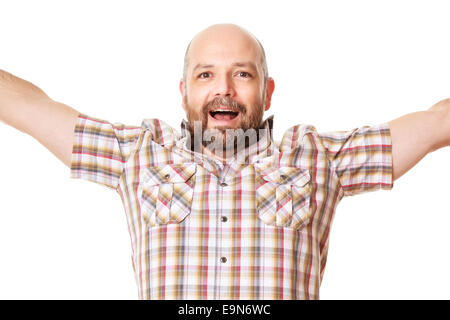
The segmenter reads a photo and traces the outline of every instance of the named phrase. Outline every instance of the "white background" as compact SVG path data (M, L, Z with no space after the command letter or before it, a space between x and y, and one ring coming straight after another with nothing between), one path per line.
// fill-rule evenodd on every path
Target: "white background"
M266 48L269 70L276 83L272 107L265 115L275 114L275 137L278 141L287 128L298 123L313 124L319 131L344 130L386 122L408 113L427 109L441 99L450 97L450 6L444 1L233 1L15 1L0 2L0 67L39 86L52 98L91 116L138 126L144 118L160 118L177 128L184 115L177 86L181 76L185 47L195 34L211 24L227 22L239 24L257 36ZM33 138L1 123L0 244L0 299L137 299L137 289L131 263L131 248L125 216L119 195L108 188L81 180L70 179L70 170ZM392 191L382 191L346 198L338 206L332 229L328 261L321 289L321 299L450 299L450 260L449 147L430 154L396 182Z

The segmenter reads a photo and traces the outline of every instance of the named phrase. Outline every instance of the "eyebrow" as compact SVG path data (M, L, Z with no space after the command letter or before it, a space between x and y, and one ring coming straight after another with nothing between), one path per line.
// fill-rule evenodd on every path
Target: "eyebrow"
M194 72L198 69L211 68L215 66L211 64L200 64L200 63L196 65L193 70Z
M255 64L253 62L249 61L247 62L239 62L233 63L233 66L244 67L248 67L252 68L256 70L257 69Z
M232 64L232 66L243 67L249 67L255 70L257 70L256 66L253 62L249 61L245 62L236 62ZM212 68L216 65L210 64L203 64L199 63L194 67L193 72L194 72L198 69Z

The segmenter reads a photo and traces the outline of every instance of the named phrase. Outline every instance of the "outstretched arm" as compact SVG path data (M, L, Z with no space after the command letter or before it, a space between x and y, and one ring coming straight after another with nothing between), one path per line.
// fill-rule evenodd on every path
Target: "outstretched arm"
M41 89L29 82L15 76L5 71L0 70L0 120L5 123L19 130L32 136L49 150L69 168L71 164L71 157L73 142L73 135L74 129L79 112L68 106L50 99Z
M405 173L421 160L426 155L440 148L450 145L450 99L445 99L435 104L429 109L425 111L414 112L398 118L389 122L392 140L393 166L393 180L397 179Z

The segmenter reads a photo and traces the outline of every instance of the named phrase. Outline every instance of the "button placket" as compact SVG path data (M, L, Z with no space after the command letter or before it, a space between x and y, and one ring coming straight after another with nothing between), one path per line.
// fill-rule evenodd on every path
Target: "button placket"
M225 174L223 174L220 179L218 185L218 189L220 197L220 209L217 218L220 219L218 223L220 224L219 230L220 234L220 248L218 254L219 274L220 275L228 269L229 263L227 257L228 251L226 245L223 244L228 243L229 234L225 230L224 234L224 228L227 228L227 224L229 211L227 204L227 194L229 191L229 183L225 182ZM220 287L225 288L227 283L226 279L220 276ZM219 297L224 293L219 293Z
M229 221L228 220L227 216L223 215L222 217L221 215L221 222L225 223L225 222ZM223 182L220 183L220 186L223 188L227 187L228 185L227 183L223 181Z

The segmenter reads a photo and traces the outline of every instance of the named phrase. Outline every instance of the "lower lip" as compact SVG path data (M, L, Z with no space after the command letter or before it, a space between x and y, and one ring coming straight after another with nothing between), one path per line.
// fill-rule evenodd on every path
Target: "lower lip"
M208 127L225 126L229 127L233 127L237 125L239 121L241 115L240 111L237 116L234 118L230 120L218 120L213 117L212 117L210 113L208 113Z

